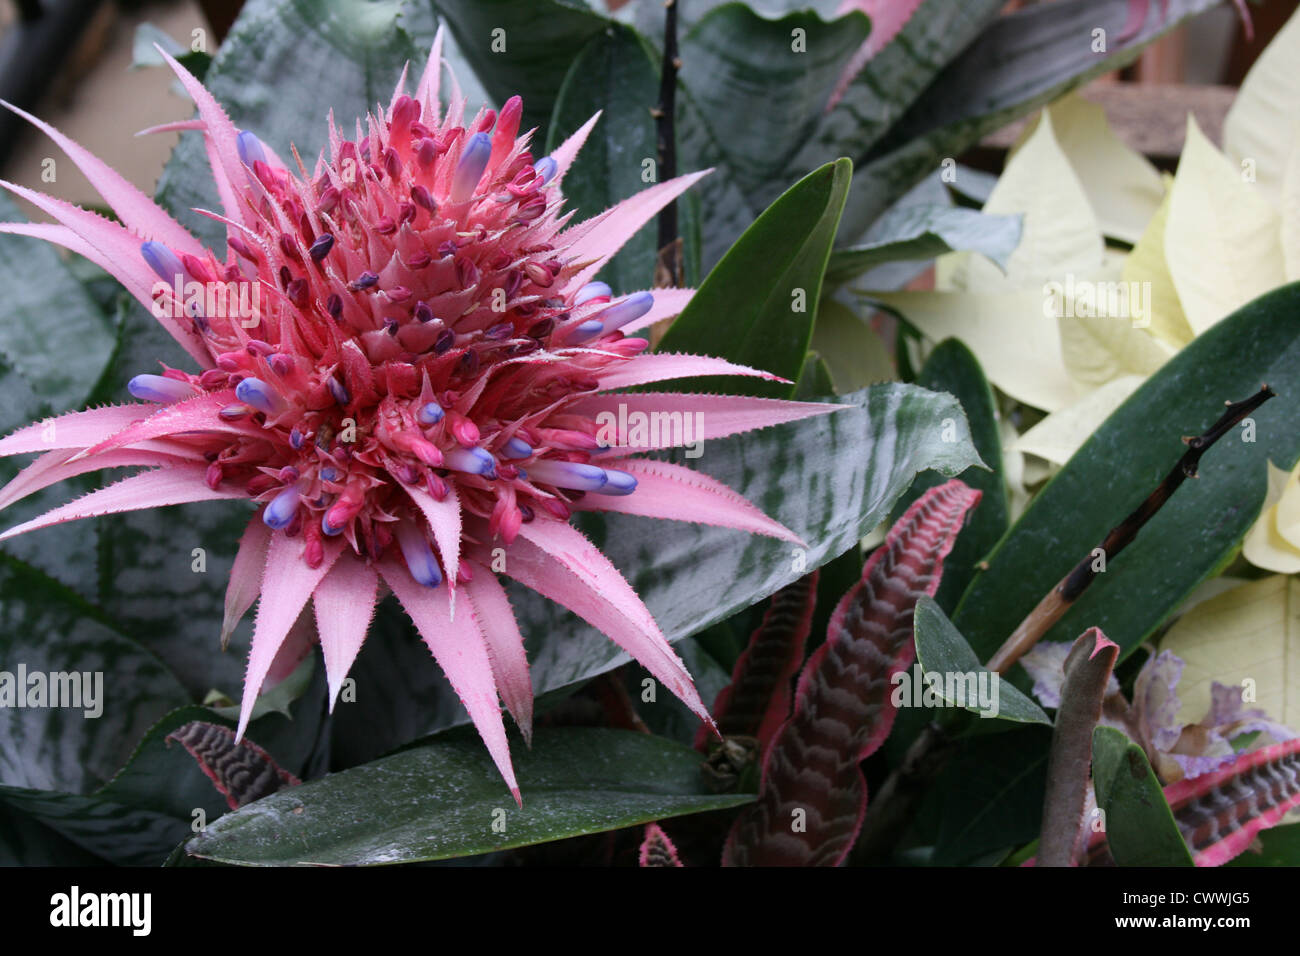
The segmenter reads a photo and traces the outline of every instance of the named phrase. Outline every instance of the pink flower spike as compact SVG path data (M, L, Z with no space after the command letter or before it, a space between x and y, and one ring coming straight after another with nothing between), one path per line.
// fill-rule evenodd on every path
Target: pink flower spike
M89 152L34 118L100 189L121 218L116 222L20 186L8 186L56 221L0 224L0 232L57 243L111 271L191 356L190 368L130 369L132 395L146 402L82 411L35 423L0 439L0 455L45 453L0 491L0 507L66 478L105 468L149 468L8 531L12 535L77 518L191 501L236 499L258 506L240 541L225 598L221 642L258 603L238 728L243 735L262 687L301 658L300 630L312 600L332 701L364 642L382 580L393 590L459 694L515 798L519 800L497 695L529 740L534 706L523 633L494 571L498 549L515 580L572 609L627 650L712 727L692 680L643 603L612 563L567 522L580 507L711 524L796 542L798 537L719 482L685 468L628 456L824 414L848 407L728 396L611 392L669 379L730 374L783 382L761 370L706 356L646 354L647 339L626 334L682 313L693 290L661 288L616 297L596 273L631 236L708 171L662 182L574 226L562 184L597 115L547 157L536 158L519 97L469 117L453 71L443 88L442 28L411 96L404 71L385 107L355 122L326 116L326 146L311 171L275 156L280 130L240 130L208 91L172 57L161 53L197 106L197 117L161 128L201 131L223 212L198 212L226 226L226 239L214 250L205 247ZM691 420L685 434L644 435L628 425L628 410Z

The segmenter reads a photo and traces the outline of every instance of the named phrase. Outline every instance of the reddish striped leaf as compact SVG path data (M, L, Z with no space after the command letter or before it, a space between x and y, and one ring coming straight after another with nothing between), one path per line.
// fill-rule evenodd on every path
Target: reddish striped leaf
M1219 866L1239 855L1249 846L1259 832L1278 825L1289 811L1300 806L1300 737L1243 754L1220 770L1179 781L1163 788L1164 796L1197 866ZM1115 865L1103 832L1096 832L1088 841L1087 866ZM1032 859L1022 865L1034 865Z
M819 572L814 571L774 593L760 626L753 632L746 648L736 662L731 681L716 697L712 711L718 730L724 737L743 736L758 738L761 754L783 721L789 716L791 705L792 681L802 662L816 601ZM707 726L701 724L694 746L703 752L712 735Z
M671 840L658 824L651 823L646 826L645 836L639 851L639 866L644 867L683 867L675 846Z
M1300 737L1244 754L1222 769L1169 785L1163 790L1197 866L1219 866L1238 855L1250 845L1256 834L1281 822L1286 813L1300 805Z
M799 678L793 716L781 726L765 755L759 801L736 820L724 849L723 865L839 865L855 841L867 803L866 785L858 765L886 739L897 712L891 700L891 678L915 660L912 617L915 604L922 595L933 596L940 582L944 558L951 550L968 511L978 502L981 494L955 479L926 492L905 512L867 562L860 581L839 601L830 623L826 642L810 657Z
M299 785L301 781L291 773L283 769L261 748L246 738L236 744L233 731L219 725L193 720L165 737L167 743L174 740L182 744L226 799L231 809L236 809L285 788Z

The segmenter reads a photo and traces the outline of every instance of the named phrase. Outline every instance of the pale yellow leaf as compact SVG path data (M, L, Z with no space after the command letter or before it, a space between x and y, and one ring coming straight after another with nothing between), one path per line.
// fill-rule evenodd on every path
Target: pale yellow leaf
M818 352L828 369L837 393L845 394L872 384L893 380L897 377L888 349L877 333L851 310L840 302L827 298L820 304L812 339L812 348Z
M1076 94L1071 94L1048 107L1058 143L1080 180L1103 234L1131 244L1136 243L1164 197L1165 187L1159 172L1146 158L1123 143L1112 131L1102 107ZM1040 119L1035 116L1012 151L1012 156L1037 128Z
M1187 663L1177 690L1181 704L1179 722L1198 722L1209 710L1211 681L1240 688L1246 680L1252 681L1256 699L1245 706L1261 709L1272 719L1293 729L1300 727L1300 590L1296 577L1275 575L1234 589L1196 606L1174 624L1161 642L1160 650L1170 650Z
M1291 473L1279 469L1269 461L1268 466L1268 493L1260 515L1245 537L1243 545L1243 557L1255 566L1283 574L1300 573L1300 549L1294 543L1298 530L1294 524L1297 499L1300 499L1300 469ZM1291 499L1287 512L1287 534L1283 534L1279 519L1279 505L1285 499Z
M1062 359L1059 335L1054 319L1045 311L1046 301L1041 288L1028 291L987 295L926 292L863 293L871 299L898 311L929 339L937 343L948 337L958 337L976 356L990 381L1011 397L1049 413L1071 403L1079 396Z
M1186 141L1171 193L1165 240L1166 261L1185 314L1194 332L1200 334L1241 306L1286 281L1281 249L1279 217L1256 185L1244 182L1238 169L1211 145L1189 114Z
M1268 200L1276 204L1281 199L1284 173L1292 146L1291 132L1300 117L1300 13L1293 14L1281 30L1262 52L1244 79L1224 124L1225 152L1238 171L1251 171Z
M1300 280L1300 122L1292 127L1291 146L1287 159L1282 188L1281 207L1281 238L1287 281Z
M1059 465L1065 464L1092 434L1145 380L1142 375L1124 375L1101 386L1074 403L1051 414L1019 436L1012 447L1017 451L1037 456Z
M1176 351L1152 335L1147 328L1135 327L1135 322L1146 321L1140 318L1122 318L1125 305L1121 304L1120 318L1107 315L1063 315L1058 320L1064 362L1075 380L1086 385L1100 386L1119 377L1133 375L1145 377L1157 371ZM1142 286L1132 287L1120 285L1115 288L1117 296L1136 303L1146 297ZM1126 304L1130 314L1149 316L1150 301L1141 304ZM1075 311L1086 311L1080 305L1076 300Z
M1044 116L1023 146L1008 163L984 207L986 214L1023 214L1022 241L1008 261L1006 275L983 256L963 256L943 266L945 287L970 292L997 292L1040 288L1047 280L1071 274L1092 276L1103 266L1103 239L1084 188L1056 137L1050 116Z
M1150 330L1153 335L1175 348L1180 348L1191 342L1195 335L1184 313L1165 258L1165 235L1171 192L1166 192L1165 198L1149 222L1145 231L1126 259L1121 276L1121 281L1139 283L1150 302Z

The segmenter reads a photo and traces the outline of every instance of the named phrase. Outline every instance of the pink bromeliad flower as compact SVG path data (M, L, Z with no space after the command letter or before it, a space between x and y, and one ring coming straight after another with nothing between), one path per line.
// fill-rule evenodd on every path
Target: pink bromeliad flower
M167 58L198 107L198 119L165 127L201 130L223 209L228 249L210 250L105 164L46 124L22 113L55 140L110 203L122 224L6 182L58 223L0 225L0 231L43 238L79 253L110 271L147 307L193 360L195 369L138 375L128 386L137 403L90 409L28 426L0 440L0 455L44 452L0 493L0 507L66 478L107 467L145 469L5 532L0 539L83 517L211 499L253 499L259 506L240 543L227 593L223 640L259 596L238 732L244 734L258 692L294 648L289 632L312 600L332 703L362 644L383 583L395 594L465 705L509 787L519 800L497 695L528 737L533 695L522 637L493 563L503 548L505 574L570 609L613 639L707 722L709 717L686 670L642 602L607 558L567 521L575 510L589 509L706 523L798 541L795 535L722 484L688 468L630 455L822 414L838 406L715 395L617 393L618 389L695 375L775 376L714 358L645 352L647 341L627 334L682 311L692 292L667 288L615 299L595 275L628 238L703 173L661 183L578 225L562 212L561 184L595 117L549 157L533 159L518 97L468 119L453 76L451 108L440 117L441 35L412 97L403 77L388 108L359 122L351 140L330 121L329 145L309 173L295 151L290 166L251 133L238 131L213 97L179 63ZM703 420L703 430L683 439L636 426L652 411Z

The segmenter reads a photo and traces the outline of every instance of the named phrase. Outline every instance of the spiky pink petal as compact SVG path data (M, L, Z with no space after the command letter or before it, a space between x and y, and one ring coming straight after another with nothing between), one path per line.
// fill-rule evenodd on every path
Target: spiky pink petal
M80 449L94 445L149 415L154 410L148 406L129 404L107 406L72 412L24 426L0 440L0 457L63 449Z
M505 590L491 571L482 565L474 567L474 576L464 587L481 626L501 699L519 727L526 742L531 746L533 707L533 694L523 636Z
M551 158L557 163L557 171L555 177L556 184L561 185L564 177L579 153L582 147L602 115L602 111L598 111L551 153Z
M26 120L50 137L67 155L108 203L126 227L144 238L160 241L172 247L177 253L202 254L202 246L176 221L136 187L100 159L47 123L1 99L0 105Z
M110 221L96 214L18 185L0 180L0 186L27 200L56 219L82 240L73 250L84 255L118 279L137 300L152 312L153 300L151 290L158 279L140 255L140 240L121 225ZM196 333L182 325L180 321L163 310L165 314L157 319L159 323L195 361L205 368L211 366L211 357ZM47 236L56 242L54 232ZM5 232L18 232L10 227Z
M418 631L465 707L518 805L523 806L510 757L505 729L498 703L492 666L472 607L463 609L453 622L447 591L443 588L427 588L415 582L403 565L390 558L380 562L380 573L415 624Z
M589 417L601 424L608 423L611 431L625 422L634 423L630 429L618 428L615 447L628 451L649 451L676 447L698 441L718 439L739 433L848 409L855 406L825 404L727 395L660 393L636 393L632 394L603 394L577 399L571 408L572 413ZM669 421L672 416L691 425L691 434L685 435L686 428L659 428L645 441L628 441L629 434L635 440L637 422Z
M365 639L378 600L378 575L367 563L347 556L337 561L317 587L313 595L314 608L327 677L329 707L332 712L343 682Z
M154 468L186 461L202 461L204 456L196 450L177 445L170 449L142 448L121 449L90 459L82 459L70 462L65 451L50 452L43 455L13 478L0 492L0 509L63 480L95 470L137 466Z
M99 489L33 519L11 528L0 535L3 540L35 530L74 520L176 504L222 499L245 498L245 493L241 489L209 487L204 478L206 469L203 465L178 463L128 477L104 488Z
M257 698L279 650L312 594L342 552L343 542L333 538L324 544L323 559L315 568L303 561L303 540L273 533L267 550L266 561L263 571L253 637L248 659L236 739L243 738Z
M258 437L262 430L246 418L227 420L219 413L226 407L238 403L233 389L204 394L160 408L145 418L136 421L78 454L77 458L95 456L105 452L153 439L164 438L183 433L213 432Z
M570 285L576 288L592 280L596 274L619 250L629 240L664 207L674 200L712 169L676 177L636 193L593 219L575 226L560 235L559 242L566 244L565 253L575 261L588 264L576 274Z
M611 366L598 377L602 390L610 390L681 378L709 375L729 375L754 377L789 384L788 380L767 372L716 358L672 353L650 353L638 356L620 365Z
M441 23L436 32L432 47L425 68L417 85L416 98L435 120L440 110L440 92L442 61L442 52L444 44L444 27Z
M713 725L687 670L669 644L647 608L609 560L576 529L562 522L536 521L522 526L518 538L507 557L506 574L574 612L623 648L704 721Z
M602 465L630 473L638 480L635 493L625 496L590 495L577 504L579 510L609 511L663 519L678 520L730 528L773 537L804 547L802 540L794 533L767 515L729 487L701 472L670 463L648 459L619 459L606 462L602 459Z
M237 131L224 110L196 78L160 46L154 44L155 48L172 69L197 108L205 127L204 144L225 214L238 222L245 222L244 212L237 197L236 185L243 177L243 169L236 147Z
M230 638L238 624L257 599L261 589L261 582L270 540L271 531L259 517L254 517L247 526L240 540L230 575L225 596L220 642L223 649L227 646Z

